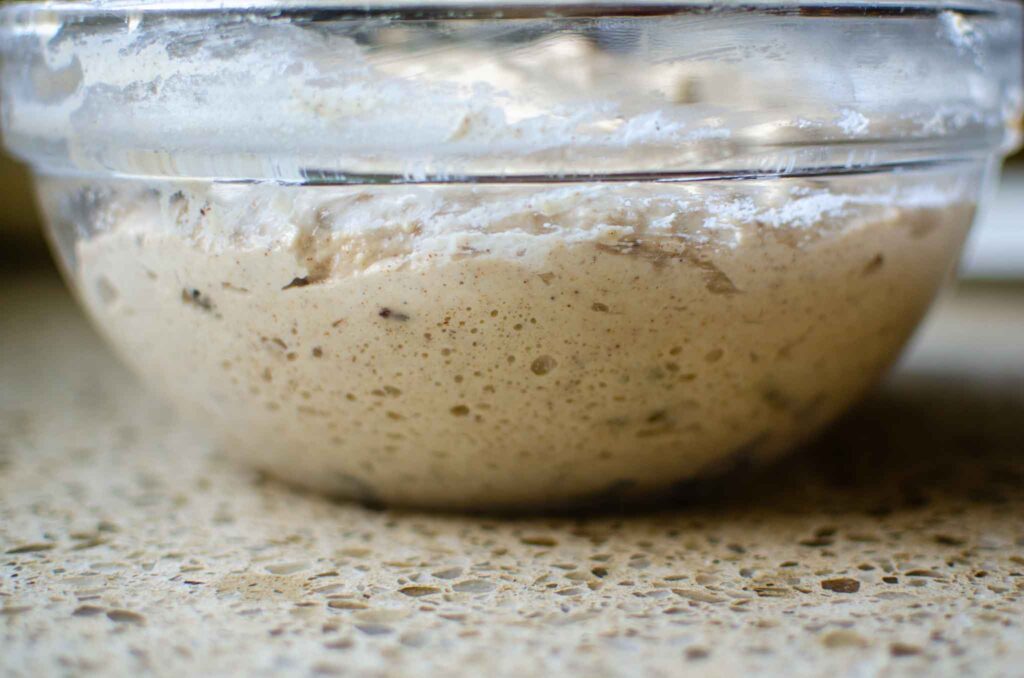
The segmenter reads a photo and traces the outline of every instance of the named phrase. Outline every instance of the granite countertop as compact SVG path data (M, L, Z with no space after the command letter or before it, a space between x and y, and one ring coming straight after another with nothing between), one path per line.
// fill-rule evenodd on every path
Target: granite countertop
M818 443L774 468L723 478L686 503L633 514L520 519L428 515L367 509L300 494L225 461L117 364L54 278L6 277L0 297L0 672L6 675L264 674L329 675L738 675L756 672L802 675L1022 675L1024 662L1024 289L996 288L963 290L944 300L910 358L878 393Z

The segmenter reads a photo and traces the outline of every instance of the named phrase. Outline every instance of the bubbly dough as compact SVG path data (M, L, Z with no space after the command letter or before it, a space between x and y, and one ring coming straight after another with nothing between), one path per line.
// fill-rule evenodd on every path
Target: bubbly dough
M89 310L130 363L223 436L228 451L297 484L370 502L439 507L531 507L644 496L740 462L765 460L802 439L850 404L887 366L915 326L957 253L970 222L974 206L925 180L900 179L887 189L881 180L851 180L824 188L775 180L747 184L583 184L563 186L434 186L326 187L92 184L55 180L43 183L44 203L70 208L88 201L94 235L77 242L73 274Z
M111 0L98 2L112 21L86 20L93 10L15 10L3 118L5 143L34 163L54 241L96 322L136 368L223 437L226 450L295 483L369 502L455 508L520 508L641 497L741 463L768 460L829 421L869 386L906 342L959 250L984 183L994 172L995 139L1010 143L1020 108L1019 70L1006 66L1010 34L985 18L958 27L947 17L894 19L867 44L853 17L779 17L765 13L650 13L638 6L571 20L549 16L490 18L367 15L297 12L299 0L236 12L138 12Z

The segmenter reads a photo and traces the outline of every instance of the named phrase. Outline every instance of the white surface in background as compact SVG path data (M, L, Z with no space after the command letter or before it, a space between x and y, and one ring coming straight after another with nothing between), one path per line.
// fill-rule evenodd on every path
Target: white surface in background
M1024 278L1024 170L1017 168L1005 173L992 203L980 216L980 220L968 240L960 268L960 278Z

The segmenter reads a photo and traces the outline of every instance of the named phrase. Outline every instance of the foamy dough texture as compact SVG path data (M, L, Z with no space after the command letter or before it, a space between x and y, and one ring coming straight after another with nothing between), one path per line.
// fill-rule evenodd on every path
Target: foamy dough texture
M918 321L960 246L974 210L961 186L905 176L888 180L848 178L849 192L780 181L743 184L608 184L553 186L405 186L330 188L188 184L91 186L56 180L43 182L44 203L67 206L90 194L92 236L77 243L73 273L86 305L128 361L224 437L226 451L294 483L365 501L439 507L531 507L646 495L741 462L760 462L793 445L848 406L890 362Z
M533 155L555 161L577 151L587 154L610 147L637 154L645 147L668 153L682 142L729 137L720 121L709 126L695 122L695 115L687 110L663 111L664 103L677 97L700 66L653 66L636 73L647 85L637 89L644 94L622 101L621 64L579 36L554 37L526 50L430 49L414 58L376 57L351 39L286 24L228 26L217 41L189 40L189 34L206 28L183 23L176 41L165 27L159 38L138 31L82 37L57 43L44 51L48 71L64 74L66 95L15 102L9 123L14 130L43 137L68 136L73 157L80 168L93 165L96 152L110 160L141 165L136 171L167 172L200 138L204 154L235 148L265 154L285 148L310 160L325 146L350 154L348 171L397 171L409 174L444 168L438 153L452 149L460 155ZM178 157L109 157L114 148L152 149L155 143L175 151ZM410 147L428 153L410 161ZM530 82L529 95L517 90Z
M605 49L583 35L555 32L523 45L508 44L493 27L477 26L460 34L461 43L452 45L412 25L377 27L369 46L341 33L279 21L228 21L213 28L208 22L168 19L153 25L129 22L127 29L40 37L38 72L47 90L10 100L6 123L15 135L64 144L75 169L173 176L268 177L296 179L325 167L351 174L382 173L414 177L484 173L668 171L691 167L760 167L773 159L746 157L752 145L864 138L869 133L898 134L893 121L871 120L868 108L854 114L843 101L861 101L873 83L845 84L818 67L814 58L767 59L751 64L682 58L673 23L646 26L648 41L665 45L644 58ZM742 44L750 32L716 20L686 42L699 51L706 41ZM794 82L799 82L799 117L793 117ZM389 39L405 47L390 49Z

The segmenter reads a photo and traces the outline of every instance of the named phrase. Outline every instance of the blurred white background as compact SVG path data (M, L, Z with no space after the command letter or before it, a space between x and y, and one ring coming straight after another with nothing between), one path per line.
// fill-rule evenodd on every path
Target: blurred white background
M982 215L968 242L961 265L961 277L988 279L1024 279L1024 167L1018 162L1007 167L994 199Z

